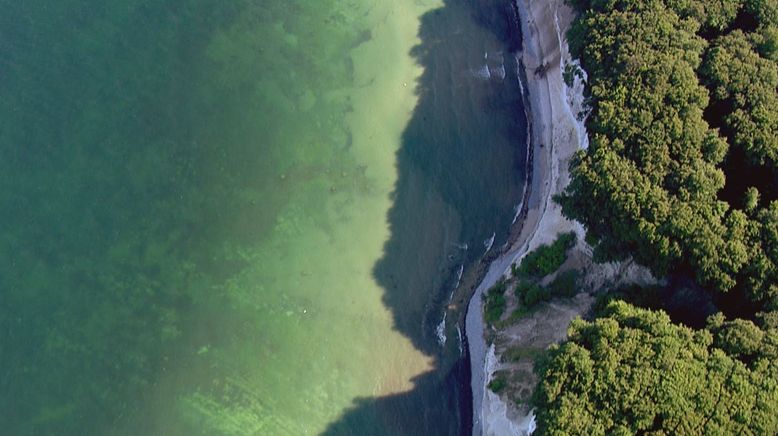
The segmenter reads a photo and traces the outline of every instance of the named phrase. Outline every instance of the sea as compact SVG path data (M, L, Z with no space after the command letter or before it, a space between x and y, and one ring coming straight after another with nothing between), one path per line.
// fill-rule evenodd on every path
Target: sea
M505 241L523 191L526 127L515 54L521 45L514 9L505 0L0 0L0 285L0 433L10 435L468 435L472 425L469 365L456 317L446 313L462 274Z

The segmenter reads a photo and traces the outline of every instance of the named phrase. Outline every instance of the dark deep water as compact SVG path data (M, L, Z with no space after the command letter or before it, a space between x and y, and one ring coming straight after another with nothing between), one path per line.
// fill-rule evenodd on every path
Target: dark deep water
M522 191L526 125L513 53L520 42L514 10L507 0L350 1L217 0L0 1L0 232L0 433L17 435L150 434L168 435L225 434L470 434L469 370L451 318L445 326L445 346L436 333L460 270L481 259L492 235L494 248L503 245ZM417 83L407 69L415 64L421 69Z

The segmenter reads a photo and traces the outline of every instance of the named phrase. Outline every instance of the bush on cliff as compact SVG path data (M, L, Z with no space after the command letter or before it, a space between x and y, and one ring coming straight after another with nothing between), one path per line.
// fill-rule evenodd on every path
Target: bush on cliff
M575 233L571 232L559 235L551 245L542 245L532 252L525 255L516 271L518 277L527 278L541 278L556 271L567 259L567 251L575 245L576 239Z
M506 282L501 280L490 288L483 296L484 306L484 320L489 324L493 324L501 318L505 310L507 303L504 294L507 286Z

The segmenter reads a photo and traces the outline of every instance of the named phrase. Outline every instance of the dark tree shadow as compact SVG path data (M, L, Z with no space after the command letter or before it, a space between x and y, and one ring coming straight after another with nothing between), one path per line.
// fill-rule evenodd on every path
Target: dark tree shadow
M504 243L517 204L521 201L525 155L526 127L515 54L520 47L518 20L512 2L504 0L444 0L444 6L422 16L419 34L421 41L410 53L424 70L417 84L418 103L404 132L398 156L398 179L389 216L391 235L382 258L374 267L374 276L385 291L383 300L393 315L395 328L411 340L417 349L435 358L435 370L417 377L411 392L378 398L360 398L348 412L327 430L326 434L366 434L364 429L372 429L369 434L470 434L472 419L469 358L455 346L441 347L435 332L456 281L456 270L480 259L486 249L484 242L494 235L494 248Z

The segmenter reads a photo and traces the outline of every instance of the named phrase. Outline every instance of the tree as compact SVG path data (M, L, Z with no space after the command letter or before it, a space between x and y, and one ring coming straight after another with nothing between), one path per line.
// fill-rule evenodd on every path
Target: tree
M761 56L756 49L770 45L765 32L748 34L732 27L745 20L733 20L739 14L754 17L756 29L765 29L775 24L775 1L651 0L595 0L578 4L586 9L573 25L568 36L572 50L588 73L592 112L587 122L591 147L571 161L571 184L558 199L565 215L584 223L596 260L607 261L631 257L660 276L673 272L691 273L701 285L720 294L735 289L738 295L747 296L755 306L772 304L778 294L773 286L778 253L767 249L773 215L760 209L778 196L778 160L778 69L775 62ZM753 183L740 188L743 171L755 175ZM750 158L750 166L740 166L736 158L742 152ZM713 102L703 84L711 87ZM699 35L716 38L710 43ZM728 185L727 172L733 175Z
M778 159L778 86L778 65L773 61L760 57L746 34L738 29L716 40L707 54L703 72L713 91L714 98L727 104L733 110L724 116L724 123L731 136L732 144L744 150L754 164L775 166Z
M769 310L778 309L778 201L773 201L769 206L759 210L755 215L755 219L749 221L749 261L742 274L742 280L747 288L751 290L752 299L764 302L764 306Z
M710 30L720 32L727 28L735 19L738 13L743 6L744 0L667 0L667 5L682 17L688 17L692 18L696 21L706 30Z
M757 358L748 365L715 346L722 334L713 335L706 330L696 330L673 324L665 313L636 308L619 300L609 304L600 318L592 322L577 320L570 327L568 341L553 349L540 366L541 380L533 398L539 434L632 434L643 432L662 434L775 434L778 429L778 380L775 366L767 359ZM743 344L748 348L754 331L761 331L752 324L731 336L744 339ZM739 330L745 323L738 321L728 324L722 331Z

